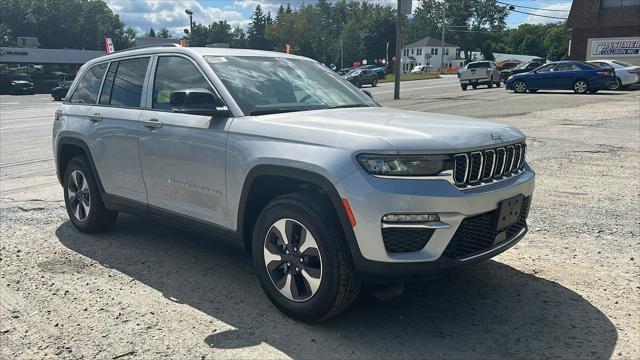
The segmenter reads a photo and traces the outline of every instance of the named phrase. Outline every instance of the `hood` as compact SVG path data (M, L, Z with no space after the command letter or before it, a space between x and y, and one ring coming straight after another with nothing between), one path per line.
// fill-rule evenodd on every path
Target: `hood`
M476 119L450 115L400 110L382 107L354 108L320 110L267 115L256 117L251 117L255 132L267 136L283 137L290 140L299 141L359 150L387 150L395 152L438 153L467 150L523 140L524 136L521 132L509 126ZM361 148L367 144L376 148Z

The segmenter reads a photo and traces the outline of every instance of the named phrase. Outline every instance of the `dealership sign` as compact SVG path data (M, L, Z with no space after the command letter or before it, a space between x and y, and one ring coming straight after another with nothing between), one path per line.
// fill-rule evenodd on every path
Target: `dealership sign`
M636 56L640 55L640 38L635 39L607 39L599 40L593 39L591 43L591 56Z

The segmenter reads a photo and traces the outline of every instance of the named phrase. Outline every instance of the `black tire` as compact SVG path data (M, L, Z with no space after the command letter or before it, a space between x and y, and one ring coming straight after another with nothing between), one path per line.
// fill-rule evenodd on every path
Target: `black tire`
M360 81L358 80L354 82L354 84L357 88L361 88L361 86L362 86Z
M116 212L107 210L104 206L97 183L92 172L91 172L89 163L86 157L79 156L72 159L67 166L64 173L63 182L63 196L65 201L65 205L70 219L73 224L79 231L87 233L93 233L105 231L115 223L118 213ZM80 172L89 189L83 193L89 194L87 200L90 209L83 216L77 217L74 213L73 201L70 197L68 189L70 189L71 175L77 171ZM80 203L75 204L80 207Z
M497 88L500 88L501 86L501 81L499 81L495 84Z
M493 88L493 84L494 85L492 81L489 81L489 83L487 85L488 88Z
M357 298L361 285L361 280L355 269L351 255L343 232L330 202L319 195L308 193L290 193L277 198L269 203L262 211L256 223L253 235L252 250L254 266L260 283L267 296L277 308L293 318L304 321L321 321L336 315L345 309ZM315 240L321 260L321 280L316 292L304 300L288 299L275 284L271 276L276 270L278 275L286 274L286 270L282 270L278 264L270 273L265 264L265 250L271 226L284 219L292 220L305 227ZM287 260L276 260L283 266ZM303 266L302 261L296 265ZM294 259L301 255L293 255Z
M586 94L588 91L588 84L586 80L579 79L574 82L572 87L575 93L578 94Z
M527 90L527 86L525 82L520 80L514 82L512 86L513 91L517 93L525 93Z
M473 84L471 85L474 90L477 89L478 85L477 84Z
M54 97L54 100L57 101L61 101L61 98L59 97Z
M461 87L462 91L467 91L467 86L466 84L462 84Z
M615 83L611 84L608 88L608 90L619 90L622 88L623 88L620 78L616 78Z
M376 87L378 83L378 79L374 79L372 82L371 86L374 87Z

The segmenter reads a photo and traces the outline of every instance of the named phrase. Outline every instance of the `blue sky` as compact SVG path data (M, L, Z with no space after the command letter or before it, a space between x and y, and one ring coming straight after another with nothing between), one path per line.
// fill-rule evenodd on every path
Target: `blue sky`
M133 27L140 33L152 27L156 30L163 27L169 28L176 34L181 34L183 29L188 27L188 17L183 11L188 8L194 12L194 21L207 24L220 20L226 20L233 25L246 26L255 7L259 2L266 11L275 12L281 3L287 4L287 1L277 0L105 0L111 9L120 16L127 26ZM572 0L500 0L501 2L533 8L545 9L547 10L536 10L517 7L516 10L543 15L565 17L569 14L561 10L569 10ZM540 23L555 22L559 20L512 12L506 23L510 27L515 27L523 23ZM295 7L303 3L311 3L315 0L290 0L289 2ZM372 0L368 2L386 3L395 6L397 0ZM414 7L419 1L413 0Z

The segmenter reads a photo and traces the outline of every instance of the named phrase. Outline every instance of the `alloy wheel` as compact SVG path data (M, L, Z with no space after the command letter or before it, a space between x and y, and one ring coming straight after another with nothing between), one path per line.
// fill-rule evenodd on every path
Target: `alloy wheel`
M302 224L295 220L287 218L276 221L269 229L264 241L264 261L269 278L281 295L292 301L299 302L308 300L316 294L322 280L322 258L316 241L312 233Z
M80 221L84 221L88 216L91 206L91 200L88 182L84 175L78 170L74 170L70 175L67 187L67 195L70 208L75 218Z
M574 89L576 93L585 93L587 90L587 83L581 79L574 84Z
M522 93L526 91L526 85L524 82L520 81L519 81L514 84L514 90L519 93Z

